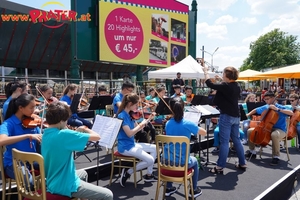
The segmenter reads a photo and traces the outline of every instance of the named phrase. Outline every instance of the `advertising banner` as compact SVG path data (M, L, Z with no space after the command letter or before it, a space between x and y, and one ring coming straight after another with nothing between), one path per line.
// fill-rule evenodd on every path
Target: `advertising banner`
M99 57L100 61L138 65L166 67L179 62L187 56L188 46L188 13L148 6L130 3L105 1L101 0L99 3Z

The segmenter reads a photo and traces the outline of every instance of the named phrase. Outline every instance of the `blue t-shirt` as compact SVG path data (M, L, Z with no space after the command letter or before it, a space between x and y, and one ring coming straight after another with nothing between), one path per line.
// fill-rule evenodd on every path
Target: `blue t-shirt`
M294 111L294 108L290 105L285 105L286 109ZM300 122L299 121L296 125L296 126L300 126Z
M7 97L7 100L4 102L3 107L2 113L3 117L4 120L5 118L5 117L9 104L12 99L11 95L8 99Z
M60 101L64 101L65 102L70 106L72 102L72 99L67 95L65 95L61 97L60 100Z
M57 128L46 128L42 137L42 144L41 149L44 160L45 170L47 189L48 192L62 195L71 197L71 192L77 192L80 182L80 180L76 173L76 168L73 157L73 151L83 151L86 144L89 138L89 134L77 132L69 129L64 129L60 130Z
M122 153L126 150L128 151L129 150L135 146L134 136L130 137L128 137L123 129L124 126L129 126L130 129L133 129L135 125L134 124L134 120L132 120L130 116L127 112L123 110L122 112L118 114L118 118L123 120L122 125L122 126L120 129L118 136L118 150L121 154Z
M122 102L123 96L125 96L121 93L117 93L114 98L113 101L114 114L116 114L118 110L117 102L118 104L118 102Z
M172 118L167 122L165 127L166 135L173 136L185 136L190 139L191 135L192 134L196 135L198 133L199 127L194 123L188 120L183 119L179 122L177 122L173 119L175 118ZM183 165L185 164L185 153L186 147L187 146L183 145L183 150L181 155L182 159L180 163ZM175 147L176 154L176 158L179 159L179 157L180 147L178 146ZM190 151L188 154L189 158L189 165L191 162L190 155ZM175 163L178 164L180 160L176 160ZM169 148L173 148L171 144ZM165 146L165 148L168 148L168 146ZM167 155L165 155L165 158L167 158ZM166 149L165 152L167 152ZM186 144L189 145L191 144Z
M22 122L14 115L13 115L2 123L0 127L0 134L5 134L10 137L13 136L17 136L27 134L38 134L40 133L40 129L38 127L34 128L26 128L22 126ZM15 148L21 151L28 152L36 152L36 141L32 139L32 143L30 146L30 139L26 139L15 143L14 144L6 145L6 150L4 154L4 167L8 166L12 166L12 149Z
M287 115L281 112L278 112L279 116L279 119L278 120L273 127L273 128L277 128L285 132L286 132L286 119ZM269 106L267 103L266 105L256 108L256 113L259 114L263 114L261 113L269 108ZM282 105L276 103L275 106L280 109L286 109L286 107Z

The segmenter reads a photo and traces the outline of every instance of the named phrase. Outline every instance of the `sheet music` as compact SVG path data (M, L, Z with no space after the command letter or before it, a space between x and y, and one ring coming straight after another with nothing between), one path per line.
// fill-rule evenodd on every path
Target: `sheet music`
M203 107L204 106L199 105L194 107L198 109L196 110L198 110L204 115L211 115L212 113L208 110Z
M184 119L186 119L193 122L194 122L197 126L201 117L201 113L199 112L184 112Z
M122 120L117 118L113 118L105 116L100 115L96 115L95 120L93 125L92 130L96 132L100 135L99 145L108 148L112 148L122 124Z

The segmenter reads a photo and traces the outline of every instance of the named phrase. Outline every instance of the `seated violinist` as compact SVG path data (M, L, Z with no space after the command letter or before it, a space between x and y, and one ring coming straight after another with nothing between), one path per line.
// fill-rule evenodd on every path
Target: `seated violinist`
M108 96L109 94L107 91L107 89L105 85L100 85L98 89L98 95L101 96ZM106 115L106 109L102 109L98 110L95 110L96 114L102 115Z
M173 88L175 92L171 97L171 98L179 96L179 97L183 96L183 93L181 93L181 86L180 85L176 85L174 86L173 87Z
M57 102L58 100L57 98L53 96L53 90L50 86L46 85L44 85L39 88L39 89L41 93L42 96L38 98L38 100L47 104L51 104L53 102ZM39 108L42 111L43 111L43 109L44 104L41 104ZM41 112L40 113L41 118L43 113L43 112ZM45 98L46 100L43 99ZM45 112L47 111L44 111L44 113ZM45 116L45 113L44 114Z
M191 105L191 102L194 96L193 92L192 94L193 90L193 87L188 85L185 87L185 94L182 96L181 97L185 105Z
M281 139L285 137L287 129L286 122L286 117L294 114L293 113L292 111L285 108L284 106L277 103L273 103L276 101L274 93L271 91L269 91L264 94L264 100L266 103L266 105L257 108L251 111L247 114L245 115L248 117L254 114L261 114L265 111L269 109L271 112L271 110L275 111L279 114L279 118L278 120L274 125L272 129L271 135L272 145L272 157L273 157L271 162L270 165L276 165L279 163L280 149L280 143ZM249 146L249 150L245 155L246 158L256 158L255 144L250 141L250 136L254 128L250 128L247 133L249 138L248 142Z
M146 133L150 132L151 139L150 143L154 143L155 141L156 132L154 127L150 121L149 121L141 131L139 131L135 136L137 141L138 140L140 142L148 142L147 136L149 135ZM152 111L151 110L151 105L147 103L144 104L143 102L145 102L145 95L144 91L141 91L139 97L140 95L139 111L143 111L140 118L135 121L138 123L139 123L148 118Z
M42 136L40 133L40 129L38 126L32 127L27 127L28 123L25 125L24 119L27 118L29 119L33 113L36 105L35 102L35 97L32 95L24 93L10 101L6 115L5 121L1 124L0 129L0 146L6 146L6 150L4 154L4 170L6 175L11 178L15 179L14 171L13 168L12 149L15 148L21 151L30 152L36 153L37 142L41 142ZM27 175L31 178L31 173L29 173L31 166L27 166L24 171L26 171ZM39 169L38 165L34 165L34 169Z
M63 94L63 95L60 99L60 101L64 101L65 102L70 106L72 102L72 98L77 92L78 86L75 84L70 84L64 89ZM70 117L68 121L68 125L75 127L79 127L83 125L87 126L88 128L92 128L92 123L89 121L85 119L81 118L76 114L78 113L73 113L71 117Z

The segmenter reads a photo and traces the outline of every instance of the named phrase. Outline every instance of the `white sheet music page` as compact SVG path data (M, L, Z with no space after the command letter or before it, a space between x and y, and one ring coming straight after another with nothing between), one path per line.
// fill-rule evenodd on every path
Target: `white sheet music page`
M194 107L197 108L202 114L203 115L210 115L213 113L211 112L200 105Z
M194 122L197 126L201 117L201 113L199 112L184 112L184 119Z
M92 130L96 132L100 135L99 145L108 148L112 148L117 136L123 121L117 118L113 118L105 116L100 115L96 115L95 120L93 125Z

